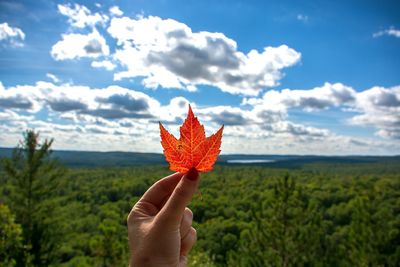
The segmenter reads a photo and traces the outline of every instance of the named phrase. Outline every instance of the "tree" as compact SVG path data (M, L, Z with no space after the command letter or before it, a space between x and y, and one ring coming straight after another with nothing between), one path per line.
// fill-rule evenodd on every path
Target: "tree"
M372 224L369 199L364 199L364 197L357 197L354 201L354 210L352 216L352 220L350 224L350 229L348 246L349 257L353 266L370 266L374 265L373 258L375 254L374 244L375 242Z
M366 191L365 194L357 196L348 203L352 208L352 218L349 227L349 232L348 241L346 245L349 261L352 266L397 266L399 262L393 259L397 255L395 246L391 247L391 239L395 239L391 235L397 235L398 230L393 231L393 227L390 222L395 222L395 217L391 210L383 205L377 205L384 202L379 199L379 193L375 190ZM399 244L398 238L395 238Z
M98 261L98 266L106 267L109 266L122 266L125 264L122 260L125 246L119 242L119 227L118 223L114 220L110 219L106 219L99 225L98 229L100 233L93 239L92 244L95 251L96 258Z
M312 202L308 203L305 195L288 174L279 179L273 186L272 194L268 194L265 200L257 202L252 210L253 217L251 226L247 231L243 231L240 242L239 253L239 258L232 253L230 261L237 266L302 266L309 265L318 266L316 260L322 234L321 221L321 216L317 211L316 205Z
M50 150L53 140L46 140L42 143L39 143L39 134L33 130L29 130L24 133L24 138L14 150L11 158L4 159L2 163L7 181L11 183L11 192L8 197L9 205L15 213L17 222L22 226L23 245L26 249L26 253L21 253L17 259L17 266L26 266L30 260L34 266L47 266L56 261L56 250L58 245L57 238L58 229L55 216L52 216L56 205L53 198L56 194L57 184L57 179L64 174L64 169L54 160L50 158L51 151Z

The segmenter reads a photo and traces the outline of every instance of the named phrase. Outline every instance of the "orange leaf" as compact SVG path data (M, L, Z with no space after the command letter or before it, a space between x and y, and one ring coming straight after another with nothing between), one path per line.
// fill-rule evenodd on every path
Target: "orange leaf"
M206 172L211 171L216 160L220 152L222 134L224 126L223 126L214 134L206 138L204 127L194 115L190 105L189 106L189 111L186 119L180 128L180 140L177 139L165 129L163 125L160 122L160 128L161 142L166 159L170 164L170 169L177 172L186 173L190 168L195 168L200 172Z

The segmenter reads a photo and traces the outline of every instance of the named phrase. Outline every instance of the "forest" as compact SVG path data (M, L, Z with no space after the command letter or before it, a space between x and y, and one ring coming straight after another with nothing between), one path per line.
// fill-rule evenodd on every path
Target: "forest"
M190 255L190 266L371 266L397 266L400 261L400 161L392 159L373 163L313 162L290 168L262 165L216 165L213 171L201 174L201 186L190 206L194 214L194 226L197 230L198 240ZM1 160L0 179L0 266L127 266L129 255L127 240L126 218L131 208L152 183L171 173L166 164L137 165L129 167L65 167L51 156L52 140L41 140L35 132L27 131L23 140L10 157Z

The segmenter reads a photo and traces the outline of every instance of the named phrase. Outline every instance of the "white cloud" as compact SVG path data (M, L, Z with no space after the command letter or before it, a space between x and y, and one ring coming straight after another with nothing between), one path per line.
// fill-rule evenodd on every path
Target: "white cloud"
M0 41L13 47L21 47L25 44L23 44L23 40L25 39L25 34L20 28L14 27L9 26L7 22L0 24Z
M208 135L214 132L223 124L225 125L223 147L224 153L268 153L333 154L388 154L398 153L400 146L395 140L399 138L400 120L400 87L387 88L375 87L361 92L357 92L341 83L333 84L326 83L322 86L307 90L293 90L287 89L271 94L267 92L263 97L247 99L242 107L224 106L215 106L205 107L191 103L193 110L205 127ZM57 148L69 149L110 150L125 150L149 152L160 151L158 121L162 121L172 133L179 137L179 126L186 116L189 102L185 97L173 97L168 104L163 105L155 99L142 92L117 86L98 88L67 84L58 84L40 81L33 85L21 85L5 88L0 82L0 130L4 134L0 144L5 145L4 140L16 140L25 128L34 128L51 137L55 137L59 145ZM378 139L337 135L333 131L308 124L291 121L291 108L310 109L315 112L332 107L342 108L342 112L351 111L350 123L363 126L375 127L378 135L386 138ZM47 110L48 116L39 120L33 116L19 115L20 110L27 111L33 115L41 110ZM310 94L315 98L310 102Z
M65 135L78 134L82 136L89 134L99 135L94 139L100 142L101 135L104 141L91 148L86 146L90 144L79 143L79 147L88 149L108 149L102 146L106 139L116 141L115 136L120 136L126 143L129 137L145 138L146 149L140 149L140 151L152 151L147 148L159 151L159 130L157 126L157 121L163 121L174 134L178 135L179 126L186 116L189 101L182 97L175 97L166 105L162 105L155 99L143 93L136 91L116 86L97 89L84 86L65 84L58 85L48 82L38 82L34 85L22 85L6 88L0 87L0 107L10 114L16 114L14 110L24 110L34 113L46 108L50 115L42 121L32 120L24 120L22 125L18 126L18 131L26 127L32 127L65 141ZM307 139L315 141L326 137L330 134L325 130L289 122L283 117L278 117L267 126L263 119L257 116L254 110L247 110L230 106L198 107L195 103L191 103L199 119L206 125L207 134L211 134L224 124L226 139L236 139L236 148L244 140L251 143L260 138L272 137L293 138L297 140ZM64 120L69 123L59 125L50 123L50 118L57 118L57 121ZM11 118L5 121L6 126L16 120L5 114L1 119L8 116ZM115 146L113 150L121 147ZM73 145L68 142L67 146Z
M109 55L109 48L103 36L101 36L97 30L93 30L92 33L86 35L74 33L62 35L62 40L57 42L52 48L51 53L52 57L56 60L77 59L83 57L96 58L100 56L105 56Z
M400 130L400 86L389 88L375 87L359 92L348 86L338 83L332 84L326 82L323 86L307 90L296 90L286 89L279 91L273 90L266 92L262 98L254 98L244 99L242 104L252 106L255 114L262 118L266 118L268 124L287 118L291 108L300 108L308 112L328 109L334 107L340 107L344 112L348 111L359 114L352 117L348 120L351 124L363 126L373 127L377 129L376 134L383 137L400 138L399 134Z
M213 106L215 107L210 107L199 110L199 115L201 115L204 119L206 121L214 122L218 128L219 125L234 126L243 126L253 124L255 123L254 117L252 116L252 112L250 111L243 110L237 107L225 106Z
M310 18L306 15L302 14L298 14L296 18L298 18L296 19L305 23L307 23L309 19Z
M186 98L179 96L180 97L175 97L171 99L168 105L162 106L160 108L160 120L165 123L170 124L180 124L184 121L183 120L187 114L188 110L188 105L191 104L192 108L196 108L196 104L194 103L190 103Z
M14 126L16 126L20 129L24 130L24 128L26 129L28 122L33 120L33 116L20 115L17 113L13 111L9 110L3 110L5 111L0 111L0 121L5 122L3 121L7 121L10 123Z
M103 150L127 150L148 152L160 150L158 141L154 141L159 138L158 125L155 121L162 115L159 102L143 93L116 86L111 86L104 88L96 89L84 86L65 84L58 85L48 82L39 81L34 85L21 85L5 88L0 84L0 129L2 136L1 145L14 146L24 130L28 128L34 128L42 133L44 137L48 136L56 139L55 148L70 149ZM47 108L49 116L38 120L33 117L19 115L17 111L22 110L34 113ZM64 122L60 124L50 122L53 117Z
M400 139L400 86L390 88L374 87L357 94L357 98L354 107L354 111L362 114L354 116L350 119L350 123L358 125L373 127L379 129L377 135L396 139Z
M267 92L262 98L245 99L244 104L252 108L241 108L228 106L198 107L192 103L197 112L210 127L216 128L223 124L230 127L238 127L242 129L238 133L248 132L246 127L252 125L273 135L285 133L300 136L326 136L330 133L326 130L293 123L288 120L291 108L301 108L307 111L316 111L333 107L342 107L342 111L349 111L359 114L352 117L348 122L358 125L376 127L378 135L386 137L396 138L400 128L400 87L386 88L376 87L360 92L356 92L351 88L339 83L333 84L327 83L323 86L314 88L310 90L295 90L285 89L280 92L274 91ZM131 119L141 119L153 121L159 120L171 123L181 123L186 114L189 101L182 97L173 98L168 105L163 106L156 100L143 93L116 86L112 86L101 89L93 89L88 87L65 84L57 85L46 82L39 82L34 86L17 86L6 89L1 85L0 90L0 107L7 109L26 110L32 112L36 112L45 106L52 111L62 113L73 113L72 117L78 120L85 120L94 121L90 118L110 120Z
M123 14L123 10L122 12L118 6L113 6L109 8L109 11L112 16L122 16Z
M245 98L242 104L245 105L247 104L255 106L258 112L262 113L262 110L266 110L286 112L288 109L298 107L306 111L313 111L327 109L336 106L336 107L349 104L355 101L356 91L352 88L339 83L332 84L330 83L326 83L322 86L307 90L300 90L284 89L280 91L272 90L265 93L262 98Z
M46 73L46 77L48 78L55 83L58 83L62 81L55 75L51 73Z
M265 128L272 131L276 133L284 133L288 134L292 136L306 136L310 138L315 138L315 137L323 139L331 134L330 131L329 131L325 129L321 129L317 128L294 123L287 121L279 121L279 122L268 125L267 124Z
M75 32L63 34L62 39L53 46L51 54L57 60L104 56L103 61L92 62L92 67L105 69L111 71L118 69L114 74L114 80L120 80L126 78L139 77L145 87L154 89L159 87L166 88L184 89L190 91L196 91L198 85L210 85L228 93L255 96L268 87L277 86L284 75L283 69L294 65L300 61L301 54L295 50L285 45L277 47L264 47L262 51L251 50L247 53L238 50L236 42L223 34L204 31L194 32L185 24L172 19L163 19L153 16L146 17L140 16L133 19L128 17L118 17L124 14L116 5L108 10L113 15L107 31L117 44L115 53L109 55L109 48L104 38L96 29L95 25L100 24L106 28L109 20L107 16L99 13L93 13L84 6L76 5L58 5L59 12L69 18L69 22L73 28L92 28L92 34L84 34Z
M246 54L237 50L237 43L221 33L201 32L194 32L186 25L174 20L150 16L133 19L126 17L112 19L108 31L112 37L116 39L119 47L113 57L127 70L115 73L115 79L144 76L143 84L147 87L154 88L160 86L166 88L194 89L196 85L204 84L217 87L226 92L235 94L256 95L266 87L276 86L283 75L282 69L296 64L300 59L301 54L285 45L277 47L265 47L262 52L252 50Z
M110 61L108 60L104 60L102 61L93 61L91 64L92 67L95 68L103 68L109 71L113 70L114 68L115 70L116 65Z
M395 37L400 38L400 30L395 28L393 26L389 28L384 30L379 31L375 33L373 33L373 36L374 38L379 37L386 35L387 36L391 36Z
M195 92L198 85L212 85L228 93L252 96L244 100L241 107L225 106L201 106L191 103L193 109L210 134L224 124L223 153L300 153L304 154L397 153L400 147L393 139L400 139L400 87L386 88L376 87L360 92L340 83L329 83L307 90L294 90L290 89L266 91L261 97L254 97L267 88L277 86L284 75L283 70L299 62L302 54L287 46L267 47L260 50L240 51L236 42L223 34L204 31L194 32L189 26L174 20L140 16L133 19L123 16L122 11L116 6L109 9L111 21L107 15L92 12L83 5L58 5L59 12L67 17L71 27L52 48L51 55L57 60L92 58L91 66L115 72L115 79L141 77L145 86L151 88L179 88ZM1 145L18 139L21 132L29 127L34 127L50 137L56 137L57 148L100 150L125 150L151 152L160 151L158 121L163 122L175 135L187 113L188 100L181 96L172 98L168 104L162 104L156 99L142 92L117 86L102 88L64 84L52 73L45 74L52 82L38 82L33 85L19 85L6 88L0 83L0 130L2 134ZM334 129L328 130L306 122L291 121L291 109L315 112L335 107L342 112L351 111L349 123L359 126L375 127L377 135L385 138L372 139L341 136L334 133ZM105 39L99 32L99 25L107 28L107 32L117 43L116 52L111 54ZM21 29L9 27L5 22L6 27L14 29L16 38L22 40L25 36ZM299 14L298 19L307 22L308 16ZM395 35L396 29L392 29L382 34Z
M74 5L68 4L63 5L59 4L58 7L58 11L63 15L68 17L68 21L71 26L78 28L93 27L97 24L103 25L103 27L110 18L106 15L98 13L97 12L93 14L87 7L75 3Z
M0 108L26 110L32 112L36 112L46 107L51 111L64 113L65 112L71 112L77 115L89 116L97 118L113 119L128 118L136 118L138 119L145 118L149 119L159 115L159 102L145 94L140 92L116 86L110 86L106 88L98 89L93 89L89 87L66 84L56 85L52 83L39 81L34 85L21 85L8 88L0 87Z
M6 109L26 110L31 112L35 112L40 110L40 104L36 101L35 92L31 90L25 90L26 86L22 86L17 88L10 88L6 90L0 81L0 108Z

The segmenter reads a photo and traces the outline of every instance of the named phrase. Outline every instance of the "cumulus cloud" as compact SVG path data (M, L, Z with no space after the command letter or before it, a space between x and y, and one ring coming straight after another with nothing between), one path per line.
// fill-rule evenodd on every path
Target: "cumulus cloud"
M84 86L65 84L56 84L48 82L38 82L34 85L21 85L7 88L1 87L0 94L0 107L10 112L24 110L33 113L43 109L47 109L49 118L57 118L57 121L66 120L65 124L72 127L59 127L55 125L51 127L47 121L26 121L24 126L34 127L56 135L68 132L76 134L95 134L111 136L137 136L146 135L152 145L159 143L158 121L162 121L167 126L181 124L187 113L189 102L185 97L173 97L168 104L162 105L155 99L141 92L117 86L112 86L97 89ZM228 106L200 107L192 103L197 115L205 125L209 135L215 131L224 123L227 139L245 140L250 143L261 138L274 137L314 140L325 138L331 135L328 131L290 122L278 113L271 113L270 118L275 117L266 123L266 114L261 115L256 112L256 108L250 109ZM179 127L174 127L171 132L178 135Z
M44 82L40 81L33 85L19 85L6 88L0 83L0 130L4 138L0 144L10 146L15 145L21 134L26 128L34 128L42 133L44 137L48 136L56 138L56 148L70 149L109 150L126 150L150 152L159 150L158 134L158 124L149 122L155 118L162 118L160 103L156 100L143 93L133 90L116 86L112 86L97 89L84 86L65 84L56 85L50 82ZM42 109L44 116L39 120L33 116L28 117L18 114L20 110L29 112L33 115ZM51 123L53 117L57 121L62 123ZM32 101L25 105L25 101Z
M15 89L17 88L12 88L8 90L4 88L4 87L0 81L0 108L7 109L13 109L26 110L34 112L39 110L39 106L38 102L34 100L33 96L34 96L33 92L25 91L21 88Z
M238 50L236 42L221 33L203 32L194 32L186 25L175 20L150 16L133 19L126 17L112 19L108 31L111 36L117 40L118 47L114 57L126 70L115 73L115 79L119 79L138 76L145 77L143 83L146 87L155 88L159 86L166 88L177 88L194 90L196 85L204 84L217 87L226 92L235 94L256 95L264 88L276 86L283 75L281 70L297 63L300 59L300 53L285 45L277 47L265 47L262 51L252 50L246 54Z
M309 112L323 110L335 107L341 108L344 112L349 111L359 114L353 116L348 120L351 124L363 126L373 127L377 129L377 135L384 137L395 138L399 138L400 122L400 86L389 88L375 87L359 92L348 86L338 83L332 84L326 82L323 86L305 90L299 90L285 89L280 91L272 90L267 92L260 98L245 98L241 104L252 106L255 114L260 118L266 118L267 124L277 122L285 119L292 108L299 108Z
M110 71L116 68L116 65L110 61L108 60L105 60L101 61L93 61L91 64L92 67L95 68L103 68L109 71Z
M21 47L24 45L23 42L25 38L25 34L20 28L14 27L9 26L7 22L3 23L0 23L0 42L4 44L9 45L13 47Z
M118 6L113 6L109 8L109 11L112 16L121 16L123 15L123 11L121 10L120 9Z
M59 112L73 112L74 116L87 115L109 119L132 118L153 118L160 106L158 101L143 93L116 86L110 86L106 88L98 89L82 86L76 86L67 84L57 85L47 82L38 82L33 86L28 85L11 87L7 89L0 87L0 107L7 109L17 109L35 112L45 107L49 108L50 111Z
M275 90L271 90L265 93L262 98L245 98L242 104L248 104L260 107L269 110L281 110L285 111L290 108L298 107L308 111L313 111L326 109L335 106L339 106L349 104L355 101L356 91L352 88L340 83L330 84L332 83L326 83L322 86L307 90L300 90L284 89L280 91Z
M180 97L176 97L172 98L168 104L160 107L160 121L165 124L182 124L183 120L187 114L189 104L191 104L191 108L196 108L196 104L194 103L190 103L187 99L183 97L179 96ZM155 121L153 122L157 122L159 121Z
M186 116L189 102L185 97L173 97L169 103L163 105L155 99L141 92L117 86L98 88L67 84L56 84L49 82L38 82L33 85L19 85L6 88L0 83L0 131L7 142L18 140L20 133L28 127L36 129L55 138L61 145L57 148L72 149L78 147L82 149L109 150L125 150L151 152L160 151L158 121L163 122L172 133L178 136L179 126ZM350 153L379 154L398 151L400 147L391 141L399 136L399 87L391 88L376 87L360 92L355 92L343 85L326 84L313 89L314 96L324 99L324 106L311 104L314 112L328 108L325 99L330 97L332 106L345 106L347 110L358 113L350 123L376 127L378 136L389 137L381 141L337 135L330 130L290 121L290 109L301 107L306 108L310 106L308 101L299 101L303 98L307 99L309 95L304 92L296 92L295 100L287 101L287 94L280 95L278 91L269 98L278 97L270 103L282 102L284 107L276 108L265 106L264 98L256 99L248 99L248 103L243 107L221 106L205 107L190 103L201 121L206 126L207 134L214 132L223 124L225 125L223 148L224 153L252 152L257 153L346 154ZM38 121L33 114L43 109L48 116ZM32 116L18 114L21 110L29 112ZM61 123L51 123L52 120ZM15 143L6 143L13 146Z
M185 24L172 19L164 19L155 16L130 18L125 16L118 6L114 6L109 9L112 18L110 22L108 15L92 12L86 7L78 4L70 5L58 5L59 12L67 17L73 31L77 29L91 29L92 33L86 34L71 32L62 35L62 39L52 47L51 54L56 60L77 59L84 57L94 58L104 56L102 61L94 61L91 65L95 68L103 68L110 71L117 69L114 74L114 80L139 77L146 88L167 88L184 89L190 91L196 91L198 85L209 85L228 93L255 96L268 87L277 86L284 75L283 70L298 63L301 57L300 53L286 45L276 47L266 46L261 51L253 49L247 52L243 52L239 50L236 42L222 33L205 31L193 32L191 28ZM116 50L110 56L110 50L104 38L96 29L96 24L107 28L107 32L116 42Z
M399 138L400 119L400 87L386 88L376 87L360 92L339 83L335 84L326 83L322 86L307 90L295 90L285 89L280 92L268 92L261 98L244 99L244 104L251 108L243 108L227 106L201 107L192 104L203 121L212 129L217 128L222 124L236 131L233 135L250 137L259 136L261 132L268 136L288 135L316 139L323 139L333 134L327 130L291 122L288 120L291 108L301 108L308 111L317 111L334 107L342 107L344 111L350 111L357 114L348 120L352 124L377 128L377 134L383 137L394 138ZM44 82L39 82L34 86L20 86L8 88L0 87L0 107L7 109L27 110L34 113L44 107L54 112L62 113L64 117L79 121L99 122L99 119L104 119L103 124L108 120L120 120L124 119L143 120L150 122L162 121L167 123L180 124L186 115L189 101L182 97L172 98L169 104L163 106L155 99L141 92L115 86L100 89L64 84L60 85ZM248 132L249 126L256 127L255 134Z
M71 26L77 28L94 27L96 24L105 25L109 19L107 15L96 13L93 14L87 7L75 3L74 5L68 4L63 5L61 4L58 5L58 11L63 15L68 17L68 21Z
M287 121L282 121L268 125L267 129L268 129L276 133L287 133L294 136L298 136L319 137L326 137L330 135L329 131L325 129L321 129L317 128L294 123Z
M57 42L51 49L51 53L52 57L56 60L76 59L84 57L95 58L101 56L105 56L109 55L109 48L103 36L101 36L97 30L93 30L92 33L86 35L84 34L71 33L71 34L62 34L62 40Z
M88 106L84 103L80 101L71 99L52 99L47 101L47 103L51 109L51 110L61 112L72 111L77 110L81 111L83 110L87 110Z
M5 108L27 109L31 109L33 105L33 103L27 99L25 98L19 98L19 96L14 96L16 97L1 97L0 100L0 107Z
M60 111L60 107L56 110L54 104L55 103L66 110L73 110L77 116L84 115L89 115L93 117L99 117L107 119L136 118L151 118L153 117L151 109L156 109L159 105L158 101L157 101L143 93L116 86L112 86L102 89L91 89L86 87L72 86L68 86L61 88L57 88L58 92L54 92L55 88L49 93L51 96L47 101L51 108L56 111Z
M400 86L390 88L374 87L357 94L357 99L353 110L362 114L354 116L350 119L350 123L358 125L374 127L378 129L377 135L390 138L400 139Z
M236 126L242 126L254 123L254 119L252 117L251 112L240 109L241 108L226 106L217 106L201 109L199 114L201 114L204 119L216 123L217 125Z
M400 30L395 28L393 26L387 29L383 30L373 33L373 37L375 38L383 36L391 36L395 37L400 38Z
M8 134L14 135L17 134L19 135L28 128L29 122L33 121L35 117L31 116L21 115L11 110L6 110L2 111L0 108L0 131L2 134L3 139L5 142L9 141L7 135ZM13 145L17 144L14 141Z

